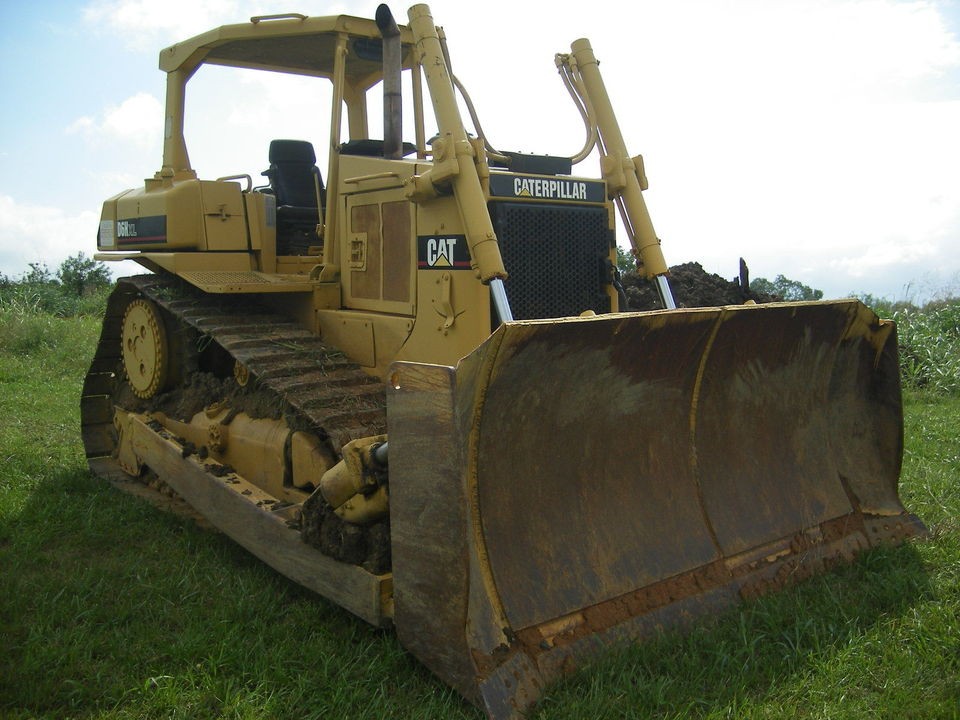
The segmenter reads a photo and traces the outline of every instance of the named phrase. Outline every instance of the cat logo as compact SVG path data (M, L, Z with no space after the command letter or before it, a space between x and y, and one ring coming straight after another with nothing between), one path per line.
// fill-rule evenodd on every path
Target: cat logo
M418 269L470 269L470 260L465 235L452 235L450 236L419 236L418 241Z
M427 243L427 263L432 267L451 267L453 263L454 250L459 238L430 238Z

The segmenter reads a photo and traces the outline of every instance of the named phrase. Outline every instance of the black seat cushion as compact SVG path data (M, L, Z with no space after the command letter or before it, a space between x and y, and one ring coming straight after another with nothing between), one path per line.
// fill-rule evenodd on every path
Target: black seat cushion
M319 170L315 167L316 157L313 146L310 142L299 140L274 140L270 142L269 154L270 168L263 173L269 180L279 206L287 206L317 208L317 193L314 177L319 182Z
M352 140L340 145L339 150L341 154L374 157L383 157L385 142L382 140L370 139L363 139L359 140ZM406 142L402 142L402 156L406 156L416 152L416 148L412 143Z

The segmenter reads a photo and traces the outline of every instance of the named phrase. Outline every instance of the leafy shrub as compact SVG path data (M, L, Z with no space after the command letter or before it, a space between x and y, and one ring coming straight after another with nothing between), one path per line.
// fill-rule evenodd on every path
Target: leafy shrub
M106 266L102 263L87 257L81 252L74 256L67 258L61 265L57 272L57 277L60 283L61 289L80 297L94 292L101 291L112 284L111 276Z
M941 394L960 394L960 297L929 303L921 309L911 306L895 310L891 315L898 325L901 374L905 387L932 391Z
M17 316L40 313L61 317L102 315L112 281L109 272L104 264L88 258L82 252L64 261L55 274L43 263L31 263L28 270L21 278L13 280L0 275L0 310L8 311Z
M779 273L773 281L761 277L754 279L750 282L750 288L756 292L767 294L786 301L814 301L823 299L824 294L822 290L812 288L798 281L790 279Z

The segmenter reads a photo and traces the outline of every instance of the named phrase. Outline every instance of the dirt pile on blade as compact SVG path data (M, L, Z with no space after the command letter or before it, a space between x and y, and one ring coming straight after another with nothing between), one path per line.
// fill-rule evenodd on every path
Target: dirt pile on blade
M670 267L669 281L678 307L709 307L727 305L738 305L750 300L760 303L772 302L776 299L768 294L755 292L747 288L743 288L739 279L728 280L716 274L706 272L700 264L694 261ZM629 272L623 276L622 281L631 310L653 310L661 308L653 284L638 276L636 272Z

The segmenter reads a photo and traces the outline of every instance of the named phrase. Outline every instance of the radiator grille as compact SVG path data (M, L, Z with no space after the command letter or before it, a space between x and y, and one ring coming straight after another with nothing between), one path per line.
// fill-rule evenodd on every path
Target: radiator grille
M612 240L605 207L491 202L490 211L508 276L506 287L514 319L534 319L573 316L589 310L601 313L611 311L610 302L604 286L610 281L607 260Z

